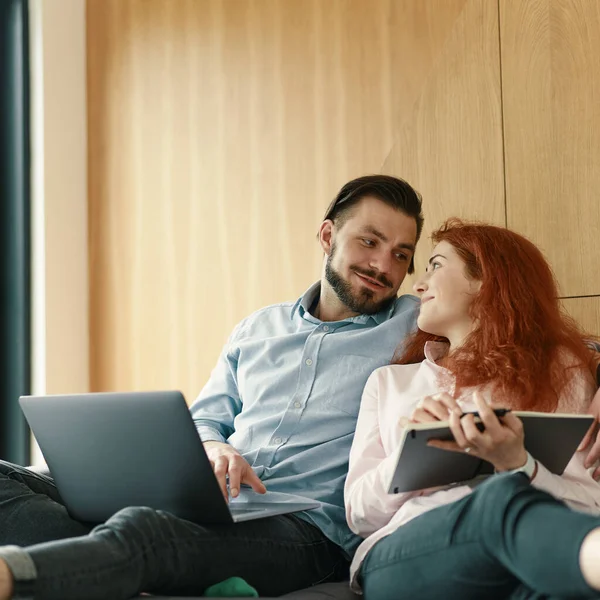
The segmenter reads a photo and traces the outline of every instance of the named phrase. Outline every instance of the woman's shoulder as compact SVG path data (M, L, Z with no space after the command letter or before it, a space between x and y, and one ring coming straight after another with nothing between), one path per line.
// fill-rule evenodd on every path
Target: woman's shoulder
M417 362L419 363L407 364L393 364L385 365L376 369L375 370L372 375L381 380L396 380L414 376L414 374L418 372L423 362Z
M567 378L562 389L559 394L559 398L557 412L586 413L597 388L596 382L589 367L581 363L581 360L568 350L564 349L558 353L553 369L561 369L567 372Z

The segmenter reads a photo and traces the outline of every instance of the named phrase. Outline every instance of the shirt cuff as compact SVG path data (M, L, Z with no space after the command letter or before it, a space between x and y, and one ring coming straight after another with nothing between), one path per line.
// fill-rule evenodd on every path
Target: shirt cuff
M518 468L502 472L503 473L511 474L520 473L524 473L528 477L530 481L536 476L538 468L536 461L528 451L526 461L524 465Z
M531 482L532 485L537 488L553 495L557 495L557 487L556 476L547 469L543 464L538 461L537 464L537 471Z
M214 441L219 442L226 443L227 441L223 435L217 430L209 426L204 425L200 425L196 427L196 428L202 442Z

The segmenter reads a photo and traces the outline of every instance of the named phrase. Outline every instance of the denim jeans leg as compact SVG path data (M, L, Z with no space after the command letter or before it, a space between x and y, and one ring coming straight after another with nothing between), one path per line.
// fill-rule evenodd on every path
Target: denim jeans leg
M114 600L129 598L141 592L169 595L201 595L207 587L233 576L242 577L262 595L274 596L326 581L341 580L347 571L347 563L340 548L331 542L314 526L294 515L284 515L229 525L204 527L149 508L126 508L84 537L35 545L23 550L32 560L36 570L35 595L36 600L65 600L85 598L89 600ZM0 547L0 559L6 556Z
M464 600L505 600L517 587L519 583L494 557L489 555L477 540L456 539L453 531L457 524L453 518L466 499L462 499L453 504L454 511L435 509L412 520L378 542L369 552L361 568L359 581L368 600L443 600L450 598Z
M24 546L60 539L84 535L92 529L93 525L77 521L71 518L63 504L52 478L34 472L23 467L0 460L0 545L13 545Z
M587 586L581 574L578 563L579 548L587 532L600 525L599 518L574 511L544 492L534 489L523 475L504 475L493 477L465 498L433 510L407 523L375 545L365 559L360 574L365 594L370 600L399 600L403 598L438 599L453 597L464 599L546 598L599 598L598 594Z

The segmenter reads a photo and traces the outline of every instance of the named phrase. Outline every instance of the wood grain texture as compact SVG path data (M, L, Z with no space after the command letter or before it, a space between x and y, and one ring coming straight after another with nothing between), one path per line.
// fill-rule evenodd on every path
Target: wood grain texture
M423 191L429 222L456 213L502 222L503 206L497 14L484 0L87 0L88 76L91 385L93 390L180 388L191 401L203 386L231 329L246 314L270 303L296 299L319 275L322 257L315 236L326 205L342 184L356 176L381 170L403 176Z
M562 304L569 315L573 317L586 332L595 336L600 336L600 296L594 296L582 298L566 298L562 300Z
M397 118L394 144L383 166L384 172L405 177L423 194L425 220L422 241L415 257L416 275L423 272L431 252L430 233L446 219L453 216L505 225L504 179L497 6L495 2L472 1L464 3L453 19L438 12L438 6L414 2L399 3L394 21L397 29L412 11L410 21L430 24L429 31L437 28L432 36L417 39L419 44L409 56L408 50L395 56L394 71L398 73L413 73L412 81L420 80L409 87L411 98ZM408 276L402 290L410 293L415 276ZM419 57L419 63L412 69L408 57Z
M600 73L598 59L600 52L600 3L596 0L500 0L501 41L506 159L506 188L508 225L522 232L543 248L554 268L564 296L594 295L600 293L600 280L597 276L597 248L600 237L600 202L597 195L600 184Z

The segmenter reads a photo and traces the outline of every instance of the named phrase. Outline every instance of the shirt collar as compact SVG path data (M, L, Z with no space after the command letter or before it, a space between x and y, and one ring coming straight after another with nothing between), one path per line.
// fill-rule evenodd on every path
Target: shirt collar
M394 312L396 308L396 297L389 307L375 314L371 315L374 320L379 324L380 324L388 320L392 317Z
M308 288L308 289L295 303L289 316L292 320L297 312L301 318L304 318L305 314L309 313L310 308L320 293L320 289L321 285L320 282L316 282Z
M309 312L311 307L320 294L321 282L319 281L312 285L308 289L296 302L292 308L290 317L292 320L297 312L301 318L314 322L322 323ZM372 318L378 325L390 319L396 307L396 302L394 301L391 306L371 315L362 314L342 320L362 324L367 324Z

